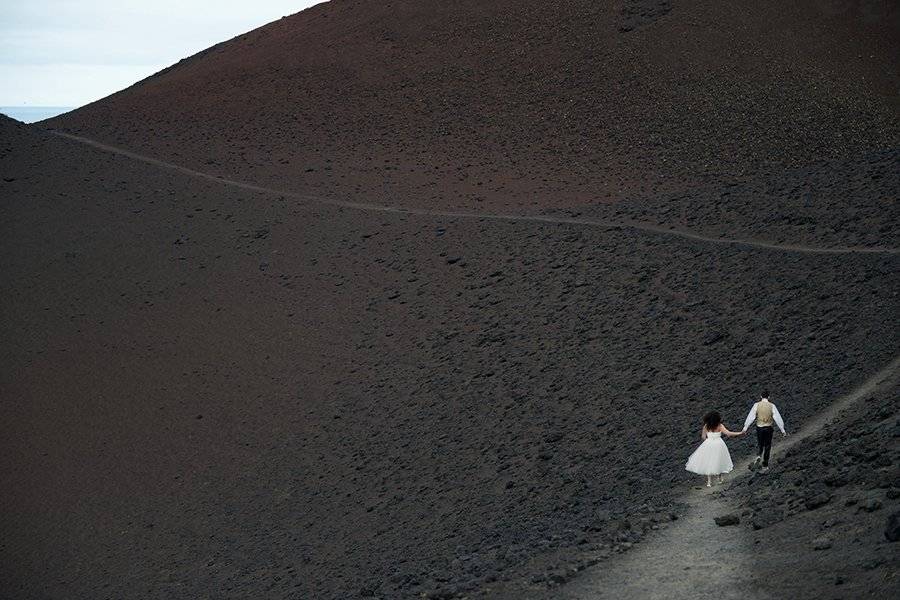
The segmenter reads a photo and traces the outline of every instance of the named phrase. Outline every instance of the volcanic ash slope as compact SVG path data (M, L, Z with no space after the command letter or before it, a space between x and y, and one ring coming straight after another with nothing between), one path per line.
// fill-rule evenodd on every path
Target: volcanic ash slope
M333 0L221 43L117 94L50 121L50 125L223 176L276 187L349 199L415 206L537 210L614 202L626 197L684 193L748 181L823 160L865 160L873 152L895 149L900 143L897 103L898 6L894 3L794 2L790 4L637 0L622 2L517 0L481 1L400 0L389 3ZM787 189L765 208L802 197L819 206L818 191ZM700 215L705 213L717 196L701 198ZM724 197L724 205L742 204L743 196Z
M351 210L231 188L83 147L3 119L2 124L2 267L8 291L2 299L3 503L3 595L17 597L112 597L287 596L330 598L466 594L514 598L559 582L545 573L590 563L641 540L652 524L676 514L684 458L695 443L698 416L716 406L735 427L759 385L776 386L787 418L799 423L892 358L897 346L897 258L872 255L809 255L694 242L662 235L581 226L446 218Z

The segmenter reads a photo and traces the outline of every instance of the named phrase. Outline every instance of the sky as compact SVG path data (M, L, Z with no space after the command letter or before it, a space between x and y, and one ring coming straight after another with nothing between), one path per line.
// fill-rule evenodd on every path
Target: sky
M0 0L0 106L46 106L77 107L113 93L207 47L316 4L322 0Z

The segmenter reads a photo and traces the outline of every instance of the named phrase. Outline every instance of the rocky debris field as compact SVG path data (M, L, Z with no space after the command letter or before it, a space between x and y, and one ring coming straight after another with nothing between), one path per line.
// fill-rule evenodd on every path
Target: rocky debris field
M789 422L800 423L892 358L897 346L897 257L872 255L802 255L694 242L628 230L347 210L229 188L106 154L4 120L0 167L4 187L2 267L10 290L3 298L3 475L4 532L2 590L15 597L89 598L102 588L109 596L192 597L213 590L222 597L521 597L561 585L580 570L626 550L678 516L685 458L696 444L701 413L714 406L736 427L761 383L772 387Z
M900 247L900 204L897 200L897 192L900 188L900 150L874 152L857 158L814 162L803 167L777 173L759 174L744 181L700 188L678 194L634 195L614 204L600 204L577 211L579 217L613 221L630 221L684 229L712 237L761 240L769 242L803 244L822 247ZM574 214L570 211L547 210L547 214Z
M776 441L774 466L769 472L738 481L725 494L734 501L742 517L742 525L752 532L755 546L751 568L764 576L761 585L765 590L794 598L891 598L900 594L900 533L898 527L900 512L900 416L896 408L900 390L896 378L891 384L874 391L819 432L779 455Z
M519 598L551 595L589 565L596 568L677 521L689 482L683 461L697 444L701 415L714 407L736 428L762 386L769 388L791 427L800 426L897 356L900 254L814 254L695 240L632 228L488 218L499 213L637 221L711 236L807 246L897 248L896 6L848 3L743 4L712 1L437 2L333 0L218 44L108 98L29 128L0 117L0 265L6 286L0 300L0 476L1 596L20 598ZM799 595L791 573L811 573L802 594L891 589L896 559L889 518L895 511L894 447L890 398L877 395L868 419L831 436L778 457L777 469L736 489L747 499L731 529L759 536L759 548L791 553L756 567ZM48 135L42 128L63 130L212 175L295 193L267 193L226 185ZM300 199L297 193L427 212L361 210ZM427 209L478 211L484 219L428 215ZM752 441L730 444L736 460L752 452Z

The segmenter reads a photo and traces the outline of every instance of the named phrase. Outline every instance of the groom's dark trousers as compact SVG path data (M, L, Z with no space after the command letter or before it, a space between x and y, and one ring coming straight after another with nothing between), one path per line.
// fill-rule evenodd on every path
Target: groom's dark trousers
M771 426L756 427L756 432L758 444L758 456L763 456L763 466L768 466L772 442L773 436L773 427Z

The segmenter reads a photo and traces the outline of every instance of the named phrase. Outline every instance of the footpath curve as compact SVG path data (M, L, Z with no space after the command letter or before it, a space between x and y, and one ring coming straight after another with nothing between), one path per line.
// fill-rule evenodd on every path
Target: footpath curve
M680 499L687 506L686 515L635 548L582 574L562 588L552 591L552 598L562 600L670 600L694 597L713 597L725 600L766 600L772 596L759 588L760 573L752 572L753 544L746 530L739 527L720 527L715 524L714 517L734 512L727 499L718 494L720 487L705 488L705 483L693 488ZM900 356L805 423L796 433L784 438L778 435L772 452L777 456L821 430L841 413L874 392L900 384ZM736 477L746 477L752 456L735 464Z
M97 141L86 137L53 130L45 130L50 134L84 144L103 151L162 168L175 171L185 175L245 190L293 198L312 203L317 203L356 210L454 218L591 226L609 229L630 229L643 232L671 236L705 243L734 245L769 250L810 254L870 254L893 255L900 254L900 248L880 247L819 247L795 244L780 244L752 238L741 239L709 236L688 230L672 228L634 221L609 221L570 217L453 211L422 208L410 208L334 199L266 187L209 174Z

